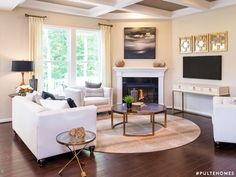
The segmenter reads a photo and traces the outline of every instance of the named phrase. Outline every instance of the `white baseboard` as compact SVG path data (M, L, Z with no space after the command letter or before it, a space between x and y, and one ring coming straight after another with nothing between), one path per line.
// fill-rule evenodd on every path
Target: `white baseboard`
M187 112L192 113L204 116L211 117L212 117L212 114L206 112L202 112L197 110L187 109L184 110ZM177 106L175 106L175 109L180 110L182 110L182 108ZM168 106L166 107L172 109L172 106Z
M12 120L12 118L1 118L0 120L0 124L1 123L11 122Z

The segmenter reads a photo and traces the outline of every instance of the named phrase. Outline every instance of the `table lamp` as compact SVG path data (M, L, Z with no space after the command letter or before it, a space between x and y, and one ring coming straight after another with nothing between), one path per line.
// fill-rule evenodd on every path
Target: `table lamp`
M12 71L17 72L21 72L22 77L22 81L20 85L20 86L25 85L24 78L24 72L32 72L33 70L33 61L16 60L15 60L13 61L12 62Z

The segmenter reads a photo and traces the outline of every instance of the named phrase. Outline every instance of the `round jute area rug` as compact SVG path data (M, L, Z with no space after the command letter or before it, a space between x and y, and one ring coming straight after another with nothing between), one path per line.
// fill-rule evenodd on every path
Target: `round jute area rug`
M123 136L123 124L117 126L112 130L111 125L110 115L105 115L101 116L98 116L97 127L97 143L95 151L103 152L116 153L137 153L158 151L170 149L182 146L187 144L197 139L201 132L199 126L189 120L181 118L177 116L167 115L168 124L167 122L167 129L158 124L155 124L155 136ZM129 121L126 125L126 133L135 134L144 134L151 133L152 130L149 116L139 115L129 115ZM115 123L122 121L121 115L115 114L114 119ZM161 114L156 116L156 122L160 122L163 123L163 116L165 116Z

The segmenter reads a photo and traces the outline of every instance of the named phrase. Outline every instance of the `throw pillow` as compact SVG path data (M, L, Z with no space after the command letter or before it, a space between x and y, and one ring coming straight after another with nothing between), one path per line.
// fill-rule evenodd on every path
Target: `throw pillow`
M104 92L103 88L85 88L85 97L104 97Z
M56 99L54 95L48 92L42 91L42 95L41 95L43 99L52 98L50 99L55 100Z
M42 106L50 110L58 110L62 109L69 108L69 106L66 100L47 100L41 99L40 102Z
M102 84L101 82L99 83L94 83L87 81L85 81L85 87L88 88L100 88Z
M67 102L71 109L72 108L77 107L77 106L74 101L73 99L69 98L67 98Z

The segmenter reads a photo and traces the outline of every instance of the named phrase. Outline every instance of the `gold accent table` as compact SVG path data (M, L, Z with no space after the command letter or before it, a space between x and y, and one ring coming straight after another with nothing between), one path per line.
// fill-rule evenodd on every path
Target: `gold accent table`
M116 127L118 125L123 124L123 135L126 136L154 136L155 132L155 124L159 124L166 128L167 126L167 114L166 107L163 105L158 104L154 103L145 103L145 105L144 106L139 108L135 107L132 107L130 110L128 109L126 104L117 104L111 107L111 127L112 129ZM126 125L128 122L128 115L131 115L129 114L140 115L150 115L150 120L152 127L152 133L148 134L130 134L126 133ZM122 114L123 116L123 121L118 123L114 124L114 113ZM164 113L164 124L159 123L161 122L156 122L155 119L155 114L161 114L159 113Z
M86 130L85 132L85 136L82 138L76 137L72 137L74 136L69 135L69 131L63 132L57 135L56 137L56 141L60 144L65 145L72 153L74 155L72 159L66 164L65 165L58 173L60 175L67 166L75 159L77 160L79 166L81 171L81 175L82 177L86 177L86 174L82 167L81 163L78 157L78 156L82 150L86 149L85 148L88 144L96 139L96 134L93 132ZM82 146L82 147L77 153L76 151L76 146ZM72 148L69 147L71 146Z

